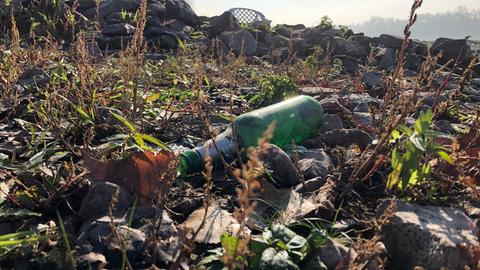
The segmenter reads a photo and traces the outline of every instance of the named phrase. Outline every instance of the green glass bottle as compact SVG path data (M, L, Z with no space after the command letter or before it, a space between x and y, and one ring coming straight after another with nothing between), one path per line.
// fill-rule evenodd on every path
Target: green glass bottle
M270 143L283 147L292 143L292 141L299 142L304 140L310 137L320 128L324 121L324 113L321 104L312 97L301 95L239 116L233 121L236 128L237 140L240 149L258 145L258 139L262 137L264 132L273 121L276 125ZM203 145L180 154L180 163L178 169L179 175L184 175L202 170L204 167L204 159L208 150L213 163L218 162L220 158L220 155L210 139ZM236 148L231 126L215 138L215 143L221 153L227 160L235 158L236 152Z

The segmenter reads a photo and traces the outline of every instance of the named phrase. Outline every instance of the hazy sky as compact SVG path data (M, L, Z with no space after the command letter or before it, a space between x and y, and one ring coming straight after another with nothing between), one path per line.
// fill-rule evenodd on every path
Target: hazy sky
M390 17L406 19L413 0L191 0L192 6L199 15L213 16L218 15L233 7L246 7L258 10L265 14L268 19L273 20L273 24L280 23L288 23L290 24L303 23L309 26L317 24L323 15L328 15L334 20L335 24L341 24L345 25L357 23L367 20L372 16ZM480 0L424 0L424 3L418 13L433 13L454 10L460 6L464 6L470 9L480 9Z

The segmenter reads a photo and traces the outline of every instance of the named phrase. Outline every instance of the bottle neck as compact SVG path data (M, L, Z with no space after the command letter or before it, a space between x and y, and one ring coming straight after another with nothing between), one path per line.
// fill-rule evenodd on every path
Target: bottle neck
M236 151L235 142L233 138L231 128L229 128L212 140L208 140L203 146L198 147L194 149L198 152L204 161L207 155L212 159L212 163L215 163L221 160L221 155L227 160L233 159Z

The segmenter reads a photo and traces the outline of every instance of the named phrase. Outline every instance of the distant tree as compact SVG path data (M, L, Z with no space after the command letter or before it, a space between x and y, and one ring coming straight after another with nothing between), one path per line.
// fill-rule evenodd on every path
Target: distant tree
M432 14L428 13L419 14L416 24L412 27L412 37L424 40L433 40L439 37L462 38L470 35L472 40L480 40L480 9L476 10L470 10L465 7L460 7L453 11ZM402 35L406 20L375 16L360 24L349 25L356 32L363 32L367 35L372 36L377 36L384 33L398 35Z

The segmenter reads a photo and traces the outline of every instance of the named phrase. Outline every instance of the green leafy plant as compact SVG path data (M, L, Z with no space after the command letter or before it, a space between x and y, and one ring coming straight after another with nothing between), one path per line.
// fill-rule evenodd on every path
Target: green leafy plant
M153 144L158 146L164 149L169 150L169 149L168 145L167 145L156 138L147 134L142 133L138 132L134 124L133 124L121 116L112 112L110 112L114 117L125 125L128 129L130 133L130 136L125 140L130 141L130 139L133 139L133 141L137 146L143 150L148 150L153 151L153 149L146 144L146 141Z
M297 234L284 225L280 224L272 224L270 227L265 229L261 235L253 236L249 244L249 248L254 256L247 258L237 257L235 260L244 262L246 269L300 269L298 265L300 265L310 252L320 247L325 243L327 236L325 232L317 229L313 229L308 237L306 238ZM221 258L226 254L229 256L234 256L235 247L239 244L239 239L226 233L221 238L222 247L208 251L211 255L204 258L198 265L205 266L209 269L223 269L223 264Z
M250 99L249 102L253 104L263 106L271 104L278 102L282 100L286 97L290 95L294 94L298 91L298 87L289 76L282 75L269 74L259 79L258 83L259 93Z
M430 129L432 122L433 115L430 109L428 111L422 112L414 124L413 128L403 125L399 125L391 134L391 138L390 142L396 144L391 153L391 163L393 170L388 177L387 188L392 189L396 187L404 191L410 186L414 185L423 181L428 178L431 173L432 169L429 163L424 160L429 154L434 153L447 162L453 163L453 160L447 152L449 150L436 143L435 139L442 136L448 136L442 133L436 132Z
M322 29L330 29L334 27L335 26L332 19L329 16L325 15L320 20L318 27Z

